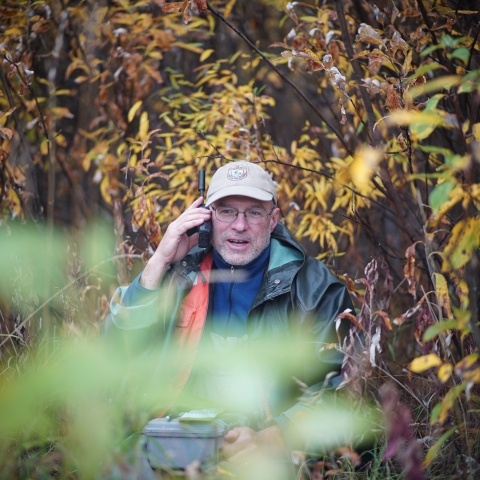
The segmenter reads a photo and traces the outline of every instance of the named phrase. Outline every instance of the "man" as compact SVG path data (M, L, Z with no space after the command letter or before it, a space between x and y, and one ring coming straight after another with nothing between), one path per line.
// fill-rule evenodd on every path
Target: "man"
M111 305L113 321L118 328L128 330L147 328L158 322L163 326L162 345L175 348L169 350L170 366L164 376L171 405L165 405L168 411L179 405L194 408L218 406L244 413L250 420L250 427L238 427L226 434L223 455L234 463L241 463L264 448L279 451L305 448L301 425L312 411L312 399L317 391L338 386L342 356L332 346L345 332L343 326L338 333L335 328L335 318L352 305L345 288L320 261L310 258L286 228L280 223L275 186L269 175L258 165L244 161L236 161L219 168L213 176L207 193L206 208L201 207L203 199L199 198L168 227L159 246L141 274L127 289L121 288ZM188 236L187 232L211 219L213 230L211 249L197 249L198 233ZM311 387L301 394L299 384ZM143 315L130 314L139 308ZM208 357L209 362L202 361L202 353Z

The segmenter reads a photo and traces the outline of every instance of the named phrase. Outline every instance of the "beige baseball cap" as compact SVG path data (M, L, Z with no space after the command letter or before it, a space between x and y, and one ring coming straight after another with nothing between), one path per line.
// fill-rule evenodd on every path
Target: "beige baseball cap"
M262 169L259 165L245 161L236 161L223 166L216 171L211 180L208 190L206 200L206 207L217 201L228 196L244 196L263 201L273 201L276 206L277 202L277 197L274 183L266 171Z

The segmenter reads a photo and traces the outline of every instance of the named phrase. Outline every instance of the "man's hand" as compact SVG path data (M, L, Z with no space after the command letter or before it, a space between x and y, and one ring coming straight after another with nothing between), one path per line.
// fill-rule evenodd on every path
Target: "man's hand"
M159 285L168 265L185 257L189 250L198 243L198 232L189 237L185 233L190 229L200 225L211 218L212 211L199 206L204 202L201 196L173 222L168 227L157 249L152 257L149 261L140 279L140 284L147 289L156 289Z
M222 448L223 456L231 462L238 464L242 464L248 461L255 460L255 458L261 458L266 454L285 454L286 448L280 428L276 425L257 432L248 427L238 427L229 431L225 437L226 442Z

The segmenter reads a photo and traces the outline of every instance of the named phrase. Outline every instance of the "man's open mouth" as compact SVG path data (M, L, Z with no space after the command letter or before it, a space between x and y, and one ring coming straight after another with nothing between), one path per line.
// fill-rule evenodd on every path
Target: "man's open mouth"
M245 240L241 240L229 239L228 242L234 245L244 245L249 243L249 242Z

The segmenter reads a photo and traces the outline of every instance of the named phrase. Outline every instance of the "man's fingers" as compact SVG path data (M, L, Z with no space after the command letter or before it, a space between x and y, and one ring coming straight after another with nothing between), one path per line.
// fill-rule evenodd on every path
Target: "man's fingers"
M231 443L237 440L240 434L240 430L238 428L234 428L227 433L224 438L229 443Z
M199 239L199 235L197 232L189 237L189 250L191 250L194 246L198 244Z
M203 203L204 199L203 197L200 197L192 203L186 210L192 209L193 208L197 208Z

